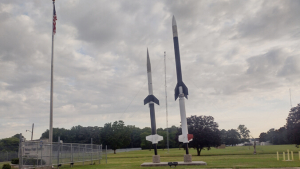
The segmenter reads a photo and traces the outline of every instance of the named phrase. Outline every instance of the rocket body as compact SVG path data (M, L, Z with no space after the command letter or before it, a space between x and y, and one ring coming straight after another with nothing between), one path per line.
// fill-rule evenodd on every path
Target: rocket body
M173 38L174 46L175 60L176 66L177 80L177 84L175 88L175 92L174 97L175 95L175 100L179 97L180 116L181 118L182 135L180 135L178 139L180 141L178 142L189 143L190 140L191 141L193 136L190 134L188 134L188 129L186 117L185 103L185 99L184 97L188 98L188 89L184 83L183 84L182 76L179 47L178 34L176 21L174 16L173 15L172 24Z
M148 87L149 95L153 95L153 91L152 80L151 65L149 57L149 54L147 50L147 71L148 83Z
M178 34L176 21L174 15L172 21L173 40L174 46L175 60L176 66L177 80L177 84L175 88L175 99L176 101L179 95L179 87L182 86L182 90L184 95L184 97L188 98L188 89L184 83L183 84L182 76L181 65L180 56L179 45Z
M152 77L151 66L150 62L149 53L147 49L147 69L148 83L148 87L149 95L145 98L144 103L145 104L149 103L150 114L151 126L151 135L147 136L146 135L146 140L151 141L154 146L155 154L156 156L157 154L157 143L162 140L163 140L163 137L158 135L157 134L156 127L156 123L155 112L154 103L158 104L159 106L159 101L153 94Z

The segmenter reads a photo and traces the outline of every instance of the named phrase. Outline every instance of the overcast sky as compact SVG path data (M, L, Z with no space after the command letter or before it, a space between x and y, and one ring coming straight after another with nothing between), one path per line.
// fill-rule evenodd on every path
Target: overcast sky
M149 105L143 105L143 100L148 94L146 63L146 55L148 47L152 68L154 94L160 101L161 105L155 107L157 127L166 127L164 52L166 50L168 113L169 111L169 125L180 126L179 102L174 100L174 90L176 83L175 61L172 31L172 15L176 18L178 29L183 79L189 90L189 99L185 101L187 118L193 115L213 116L220 129L235 129L242 123L250 130L253 137L258 137L261 132L265 132L272 128L284 127L291 106L289 89L291 89L293 106L300 102L300 39L300 1L291 0L247 1L236 1L160 0L102 0L96 1L74 0L56 0L57 32L55 36L54 51L54 127L69 129L73 126L102 126L106 123L122 120L128 125L142 127L150 127ZM52 19L53 6L51 1L31 0L1 0L0 5L0 139L12 136L17 133L23 133L28 140L31 134L25 130L31 130L31 124L35 124L34 139L38 139L45 130L49 129Z

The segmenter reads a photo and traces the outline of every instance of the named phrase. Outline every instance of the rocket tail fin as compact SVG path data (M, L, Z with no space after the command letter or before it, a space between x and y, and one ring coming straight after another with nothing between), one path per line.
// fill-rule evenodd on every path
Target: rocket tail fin
M152 101L153 102L159 105L159 100L153 95L148 95L144 100L144 105Z
M146 140L150 141L151 142L153 143L151 144L157 144L159 141L163 140L163 137L159 135L155 134L156 135L152 135L146 136Z
M188 89L184 83L182 82L181 82L177 83L177 84L174 90L175 90L175 94L174 97L175 95L175 99L176 101L179 95L179 87L182 86L183 91L184 95L186 98L187 100L188 98Z
M193 140L193 134L187 134L187 135L185 138L183 135L179 135L178 140L179 142L183 142L184 143L189 142Z

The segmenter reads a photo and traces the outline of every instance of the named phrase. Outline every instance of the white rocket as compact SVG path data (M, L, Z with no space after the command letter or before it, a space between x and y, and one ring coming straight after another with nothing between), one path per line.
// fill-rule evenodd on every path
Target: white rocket
M177 84L175 88L175 100L179 97L180 114L181 118L182 135L180 135L178 139L180 143L181 142L186 143L186 147L190 140L191 142L193 137L193 135L192 134L188 134L188 130L186 116L185 104L185 100L184 97L188 98L188 89L184 83L183 84L182 76L180 59L179 44L178 37L177 26L176 21L174 16L173 15L172 24L173 38L174 46L175 58L176 66L177 80ZM187 150L187 155L188 153L188 148Z
M151 66L148 49L147 50L147 69L148 83L148 87L149 95L145 98L144 103L144 105L148 103L149 103L150 112L151 126L152 133L148 136L146 136L146 140L151 141L154 147L155 153L156 156L157 154L157 143L162 140L163 140L163 137L158 135L157 136L156 127L156 123L155 114L154 103L158 104L159 106L159 100L153 95L153 91L152 80Z

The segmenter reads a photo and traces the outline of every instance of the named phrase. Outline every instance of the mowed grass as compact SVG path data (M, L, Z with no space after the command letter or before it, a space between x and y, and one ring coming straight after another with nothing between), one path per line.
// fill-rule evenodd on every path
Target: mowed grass
M299 154L300 148L296 148L295 145L274 145L270 146L257 146L257 153L255 156L253 153L253 147L245 147L247 146L239 147L227 147L224 149L217 149L213 148L210 150L202 150L201 156L196 156L197 154L196 150L190 148L190 152L193 156L193 161L204 161L208 164L205 166L177 166L176 169L193 168L272 168L295 167L300 167ZM152 160L153 151L146 150L136 151L119 153L115 154L108 154L107 161L107 165L105 162L105 154L103 154L103 158L100 165L98 161L94 161L97 165L90 165L90 162L85 162L85 166L81 163L75 164L74 169L112 169L125 168L132 169L141 169L154 168L152 167L141 167L140 165L145 162L151 162ZM185 152L182 148L180 151L177 147L176 149L170 149L169 154L166 149L164 150L158 150L158 153L161 157L161 162L166 162L183 161L183 156ZM283 161L282 152L286 152L288 149L294 152L294 161ZM280 156L280 160L278 162L276 152L278 151ZM65 169L71 167L68 165L64 165L60 167ZM168 166L164 167L158 167L156 168L164 169L171 168ZM2 165L8 162L0 162L0 168L2 168ZM287 154L286 157L287 160Z
M253 147L227 147L224 149L217 149L213 148L210 150L204 150L201 152L201 156L197 156L197 151L191 148L189 153L193 155L193 161L204 161L208 164L205 166L177 166L176 168L180 169L187 168L269 168L296 167L300 167L299 154L300 148L296 148L295 145L274 145L270 146L257 146L257 153L255 156L253 153ZM145 150L140 151L126 152L122 153L112 154L108 154L107 160L107 164L105 164L105 154L99 165L97 161L95 165L88 165L91 163L86 161L86 165L78 164L73 167L75 169L110 169L121 168L138 169L154 168L152 167L141 167L140 165L145 162L151 162L152 160L153 151ZM170 149L169 154L167 150L158 150L158 153L161 157L161 162L183 161L183 156L186 152L182 149ZM287 151L287 149L294 152L294 161L283 161L282 152ZM280 159L281 160L277 161L277 150L280 154ZM163 169L171 168L168 166L164 167L157 167ZM65 166L62 168L69 168L69 166ZM287 160L287 154L286 157Z

